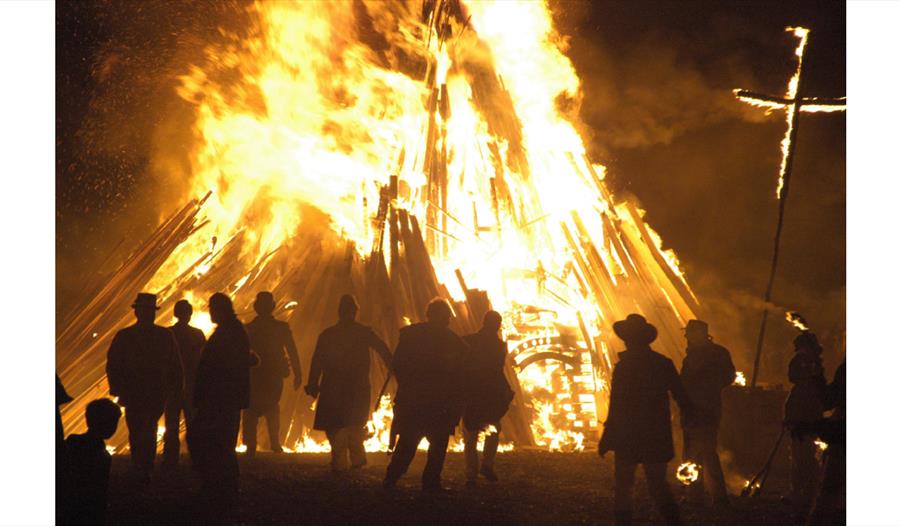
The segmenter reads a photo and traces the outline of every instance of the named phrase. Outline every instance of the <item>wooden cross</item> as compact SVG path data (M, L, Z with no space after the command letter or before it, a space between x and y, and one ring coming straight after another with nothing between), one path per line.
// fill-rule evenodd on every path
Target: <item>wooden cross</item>
M770 301L778 259L781 234L794 154L794 146L798 129L800 113L846 111L846 98L803 97L801 89L802 85L802 71L803 59L809 35L809 30L801 27L787 27L785 30L793 33L799 40L795 53L798 62L795 73L789 82L786 96L773 96L740 89L733 90L735 95L741 101L766 109L767 113L777 109L786 111L787 130L781 143L782 157L776 193L779 203L779 213L775 233L773 254L768 282L764 298L766 305ZM757 345L751 384L751 388L755 387L768 315L768 308L764 307Z

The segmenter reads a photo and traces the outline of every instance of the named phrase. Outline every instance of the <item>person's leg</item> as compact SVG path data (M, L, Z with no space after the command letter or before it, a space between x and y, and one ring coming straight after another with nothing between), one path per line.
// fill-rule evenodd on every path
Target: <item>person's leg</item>
M276 404L266 410L265 415L269 437L270 447L273 452L279 453L283 451L280 438L280 409L278 404Z
M663 517L667 526L675 526L681 524L679 510L666 478L667 463L657 463L643 464L644 473L650 495L659 511Z
M327 432L325 436L328 436L331 448L332 463L332 470L336 472L342 472L349 469L348 452L348 428L344 427Z
M255 454L257 447L257 424L259 416L251 409L245 409L242 413L242 429L241 433L243 443L246 447L246 451L249 456Z
M465 425L462 427L464 444L464 453L466 465L466 476L467 482L475 483L478 475L479 461L477 448L478 436L478 432L468 429Z
M485 432L484 445L481 471L489 480L493 481L497 480L493 467L499 445L500 435L500 425L499 422L493 425L494 428L492 433Z
M689 485L686 489L685 494L686 501L696 504L702 504L705 500L704 484L707 478L703 464L704 462L702 451L703 451L700 428L694 427L683 427L684 449L683 461L687 462L693 462L701 466L701 468L698 480Z
M182 407L181 399L171 401L166 405L164 422L165 422L163 465L169 467L173 467L178 464L180 453L180 442L179 438L180 430L180 418Z
M384 481L384 485L389 487L394 485L399 478L406 472L415 455L418 445L423 437L423 433L416 431L407 431L407 432L399 434L396 446L386 471L386 476Z
M618 526L627 526L631 524L632 512L633 505L632 500L633 490L635 479L636 464L615 453L614 456L614 476L615 482L614 505L615 521Z
M348 428L348 444L351 468L358 468L363 466L367 463L364 443L366 435L366 430L365 426L356 425Z
M150 409L130 407L126 409L126 422L129 432L129 446L134 469L147 477L152 470L156 452L156 433L158 420L161 415Z
M429 444L426 463L422 477L422 485L423 489L439 489L441 481L441 474L446 455L447 448L451 429L441 426L441 429L433 430L427 434Z
M702 473L705 485L712 496L715 503L724 504L728 502L728 498L725 480L717 448L718 442L718 426L710 426L703 428L701 444L702 449L701 453L702 469Z
M816 456L816 446L812 437L805 437L801 439L792 439L792 480L791 478L793 503L798 513L805 514L809 509L814 498L819 481L819 468Z

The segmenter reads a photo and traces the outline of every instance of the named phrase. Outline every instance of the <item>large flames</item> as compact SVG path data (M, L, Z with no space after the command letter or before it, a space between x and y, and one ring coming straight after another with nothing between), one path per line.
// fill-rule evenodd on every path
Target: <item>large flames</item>
M634 311L643 312L660 326L660 344L671 355L681 346L678 330L697 306L675 258L632 203L615 203L604 183L605 167L589 161L575 123L581 85L547 6L541 2L434 1L364 2L257 2L249 8L253 24L244 35L222 32L222 42L207 45L206 58L181 76L178 94L195 108L195 140L190 153L192 196L212 195L203 206L209 226L180 245L145 288L164 291L179 275L214 273L231 240L241 236L241 260L252 264L239 269L227 268L232 295L269 263L271 254L319 218L308 210L323 212L333 233L353 242L362 258L382 247L393 233L375 222L386 187L393 188L392 205L417 217L439 279L456 299L465 298L461 275L469 287L486 291L494 308L503 313L515 371L531 413L534 444L556 450L582 450L586 440L595 440L605 413L611 364L612 322ZM369 424L368 451L387 449L391 409L385 397ZM321 451L323 446L304 432L292 451ZM185 291L198 305L205 290ZM212 324L198 312L197 322L207 331Z

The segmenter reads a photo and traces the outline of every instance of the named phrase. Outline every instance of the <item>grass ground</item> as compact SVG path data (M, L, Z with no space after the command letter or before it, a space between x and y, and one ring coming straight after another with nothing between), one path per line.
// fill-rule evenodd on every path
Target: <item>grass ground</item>
M369 465L352 475L336 476L331 474L327 454L289 454L276 456L262 452L253 460L241 459L241 499L238 514L243 525L310 524L611 524L613 499L612 462L611 454L601 461L594 452L576 453L550 453L542 451L514 451L499 455L496 470L501 480L494 484L481 480L477 489L465 489L463 454L449 453L444 471L444 484L455 491L449 495L423 495L419 490L419 477L424 464L424 454L420 452L408 473L395 492L384 491L380 485L388 458L385 454L369 454ZM109 503L108 524L196 525L197 479L186 466L169 475L157 473L150 485L139 490L128 482L129 457L116 455L113 462ZM789 525L789 511L774 495L752 500L734 498L731 509L683 505L682 514L685 524L708 525ZM659 520L649 499L639 470L634 516L636 524L658 524ZM676 483L672 484L678 496L683 489Z

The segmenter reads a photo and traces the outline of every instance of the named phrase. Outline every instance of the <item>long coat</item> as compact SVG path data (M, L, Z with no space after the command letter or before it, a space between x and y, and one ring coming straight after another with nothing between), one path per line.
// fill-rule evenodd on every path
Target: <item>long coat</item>
M236 317L219 324L204 347L198 367L194 393L194 407L200 410L239 410L249 407L250 391L250 367L254 364L255 358L250 352L249 340L243 325Z
M600 451L615 451L617 457L636 463L665 463L674 457L669 404L669 392L673 395L681 410L685 411L690 404L674 365L670 359L647 348L647 350L629 350L619 353L619 360L614 369L612 380L609 413L600 443Z
M709 341L706 345L694 346L688 346L686 356L683 361L681 373L681 381L689 397L693 409L691 422L681 422L685 427L692 426L717 425L721 417L721 390L734 383L735 369L728 350L722 346Z
M250 406L254 411L262 412L278 404L282 393L283 381L292 369L296 379L301 375L298 353L290 327L286 322L278 320L271 316L256 316L246 327L252 350L259 356L260 364L251 371L251 391Z
M308 384L320 387L314 424L314 429L330 431L350 426L362 426L367 422L371 409L371 387L369 378L370 364L370 349L374 349L389 368L391 361L391 356L387 345L367 326L352 321L339 323L324 330L319 336L312 359Z
M117 332L110 346L107 357L107 375L111 395L119 397L119 404L134 409L162 409L167 401L180 394L183 387L182 365L177 350L177 344L171 331L167 328L151 324L135 324Z
M188 405L192 403L194 386L196 381L196 373L203 348L206 342L206 338L202 330L180 322L170 327L178 345L179 354L182 362L184 379L183 399Z
M462 379L462 365L467 346L463 340L450 329L425 323L420 323L405 327L400 331L399 340L394 356L393 367L398 385L395 403L393 428L400 434L413 429L432 429L446 427L452 431L461 416L463 402L461 385Z
M514 394L507 381L503 371L507 354L507 344L494 333L483 331L463 337L469 348L465 356L463 371L464 377L463 381L465 401L463 420L466 427L472 430L479 430L490 424L498 423L506 412Z

